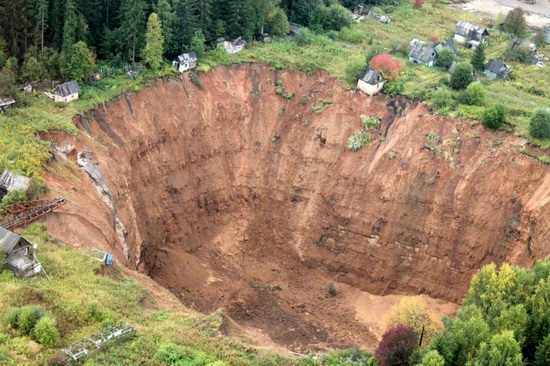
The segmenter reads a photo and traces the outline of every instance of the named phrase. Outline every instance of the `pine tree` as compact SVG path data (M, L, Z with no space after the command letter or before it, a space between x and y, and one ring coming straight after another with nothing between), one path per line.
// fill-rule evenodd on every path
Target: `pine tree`
M146 4L144 0L124 0L120 7L121 21L121 29L125 38L131 50L131 59L133 63L135 61L136 50L143 27L145 20L145 16Z
M176 10L177 18L176 23L179 26L175 28L175 37L179 42L179 50L183 52L191 42L193 36L198 29L199 31L198 23L196 18L196 14L191 7L190 0L180 0L177 6Z
M162 26L158 16L156 13L151 13L148 19L147 25L146 40L146 45L143 51L143 57L145 62L149 64L151 68L155 70L159 68L162 63L163 50L164 38L162 32Z
M191 8L195 13L195 15L201 30L205 38L212 41L212 22L213 0L191 0Z
M65 13L63 30L62 47L63 51L68 51L72 45L76 43L76 36L78 24L78 17L76 12L76 8L73 0L67 0L65 8Z
M40 40L41 44L41 50L45 49L44 48L44 34L47 27L47 21L48 7L49 3L48 0L36 0L35 6L37 22L40 30L41 38Z
M20 56L27 52L28 48L33 44L34 38L34 30L35 28L32 5L28 0L4 0L0 2L0 25L1 35L7 43L7 48L11 55Z
M484 43L480 43L476 48L473 53L471 59L471 63L473 67L477 70L483 70L485 61L485 47Z
M158 14L159 20L162 26L162 33L164 37L164 49L167 54L177 53L179 50L179 46L177 40L175 36L176 32L175 30L176 22L176 14L172 7L170 1L166 0L158 0L157 4L154 7L154 12Z

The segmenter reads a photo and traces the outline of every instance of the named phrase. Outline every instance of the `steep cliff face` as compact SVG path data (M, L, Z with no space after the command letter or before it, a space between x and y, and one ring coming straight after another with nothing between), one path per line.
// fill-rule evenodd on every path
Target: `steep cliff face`
M422 105L405 105L399 101L388 104L384 97L369 98L358 92L344 90L329 76L273 71L256 64L217 69L201 77L202 90L187 82L159 81L140 92L98 108L91 117L89 133L83 131L75 150L90 152L97 161L115 202L117 216L125 229L116 231L114 216L98 202L91 181L81 172L73 171L81 180L65 210L50 221L75 223L75 229L51 228L62 238L84 245L91 235L101 244L114 246L129 265L142 270L178 295L183 302L206 312L223 305L233 318L261 329L275 342L300 349L329 345L373 344L375 337L357 321L345 298L324 298L330 280L344 291L354 288L376 294L423 294L457 303L463 295L473 273L485 263L509 261L527 266L548 254L550 178L549 168L517 152L522 140L502 132L490 132L465 121L430 115ZM370 131L374 141L357 153L347 149L347 138L361 128L360 114L381 118L380 131ZM278 79L293 98L288 100L274 93ZM68 179L52 175L49 179L63 191Z

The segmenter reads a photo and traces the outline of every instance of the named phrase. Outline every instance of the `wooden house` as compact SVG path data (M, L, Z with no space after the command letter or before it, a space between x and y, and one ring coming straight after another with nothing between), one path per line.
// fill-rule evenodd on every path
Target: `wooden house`
M17 189L27 191L31 184L31 179L13 172L5 168L0 175L0 199L6 194L12 191Z
M188 70L196 67L198 62L198 58L196 52L192 51L188 53L184 53L178 56L178 59L174 63L180 73L184 72Z
M41 271L41 264L36 260L35 253L36 246L30 242L15 233L8 230L0 226L0 248L7 256L6 262L8 267L18 276L23 277L29 277L33 276Z
M424 64L428 66L434 66L437 56L436 52L433 48L428 45L419 42L414 44L409 54L409 61L420 64Z
M216 42L217 47L222 48L224 48L228 54L234 54L239 52L245 48L246 42L240 37L239 37L231 42L227 41L223 38L219 38Z
M17 102L12 98L4 97L0 97L0 112L3 112L4 110L9 108L15 104Z
M483 74L490 78L494 78L505 79L509 77L511 68L499 60L491 59L485 63L484 68Z
M464 45L469 48L475 48L482 42L486 44L488 39L489 33L485 28L474 25L465 21L460 21L456 23L455 29L454 40Z

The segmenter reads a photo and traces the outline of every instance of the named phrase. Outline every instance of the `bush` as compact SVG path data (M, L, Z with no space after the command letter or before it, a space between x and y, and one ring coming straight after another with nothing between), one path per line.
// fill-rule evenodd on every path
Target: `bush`
M482 122L485 126L494 129L498 129L506 120L506 116L507 112L506 108L503 104L499 103L485 110L483 115Z
M386 80L383 87L383 92L389 97L393 97L403 92L404 90L404 82L401 80Z
M400 62L398 60L394 59L388 54L378 54L371 59L369 63L370 66L379 71L383 75L385 79L395 80L399 77L399 73L401 66Z
M445 366L445 361L444 357L439 354L437 350L430 350L422 359L421 366Z
M447 71L452 64L455 59L455 54L450 48L446 47L439 52L437 59L437 66L442 69Z
M550 138L550 108L541 108L537 109L531 117L529 123L529 134L536 138Z
M467 87L465 95L466 99L466 103L469 105L474 105L481 106L485 103L486 95L485 89L483 87L479 82L476 82L471 84Z
M69 360L67 356L63 354L59 354L52 357L48 360L48 366L65 366L69 364Z
M357 81L361 74L365 69L365 63L361 57L353 57L346 66L345 71L345 80L348 84L352 85L357 84Z
M433 104L435 108L442 109L447 108L451 106L453 101L452 96L452 92L445 86L443 86L439 88L432 94L433 98Z
M44 316L37 321L32 331L32 338L44 346L49 347L58 346L60 343L60 336L55 319L48 316Z
M346 42L354 44L361 44L364 38L364 33L358 29L345 27L345 28L341 29L339 33L338 34L338 38L343 41Z
M371 140L371 138L367 133L360 131L362 132L357 132L353 135L349 137L348 142L348 148L353 151L357 151L368 144Z
M506 50L503 56L503 57L505 61L510 61L524 63L528 64L531 60L530 50L525 47L517 46L513 48L511 48L511 47Z
M5 207L16 202L18 202L27 201L29 198L25 190L20 189L16 189L11 191L3 197L1 203L0 207Z
M32 331L37 322L46 314L44 308L38 305L28 305L21 308L21 311L18 320L18 327L22 334L29 335Z
M380 126L380 121L378 118L366 116L367 115L360 115L362 124L365 129L365 130L374 129L378 129Z
M459 63L451 75L450 82L451 87L458 90L466 88L473 80L472 74L473 70L471 64L467 63Z
M18 326L19 317L22 310L18 307L9 307L6 311L3 318L3 322L4 326L10 327L16 329Z
M375 354L381 366L407 365L409 359L417 345L417 335L411 327L400 324L387 330L383 335L381 340L376 350Z
M303 28L301 32L299 32L294 38L295 43L300 46L305 46L313 43L315 39L313 32L306 28Z

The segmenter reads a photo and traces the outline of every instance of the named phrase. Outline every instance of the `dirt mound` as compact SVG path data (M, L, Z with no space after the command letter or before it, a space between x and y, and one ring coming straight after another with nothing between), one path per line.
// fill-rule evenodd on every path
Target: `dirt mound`
M70 200L63 210L48 218L53 234L76 245L109 247L130 266L141 270L172 291L185 304L207 312L222 306L235 321L293 350L320 349L330 346L373 345L377 339L366 321L368 309L356 317L358 290L376 294L422 294L456 303L461 298L474 271L486 263L509 261L526 265L547 254L549 181L547 167L517 152L521 139L472 127L468 122L430 115L422 105L411 106L399 101L388 104L384 97L369 98L356 91L345 91L329 76L273 71L257 64L220 68L200 77L203 90L185 81L158 81L142 91L102 106L89 115L90 133L83 131L79 141L64 142L58 135L58 145L73 144L75 148L68 158L76 162L77 154L87 149L96 161L110 190L115 208L101 202L92 181L70 163L64 172L47 177L51 185ZM347 149L347 138L361 128L360 114L381 118L381 127L368 147L354 153ZM295 94L290 100L275 93L278 80L286 92ZM327 295L331 281L339 292L334 298Z

